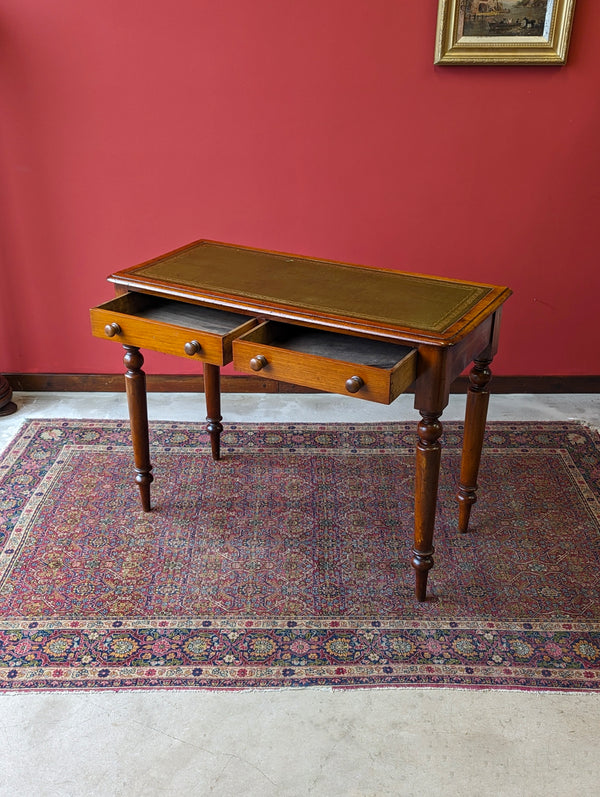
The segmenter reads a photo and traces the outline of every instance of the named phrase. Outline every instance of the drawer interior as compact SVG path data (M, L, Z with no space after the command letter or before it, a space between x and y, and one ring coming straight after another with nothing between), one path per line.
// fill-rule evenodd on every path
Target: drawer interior
M117 298L103 305L103 309L110 310L149 320L221 335L225 335L248 321L249 317L245 315L156 296L142 294L130 293Z
M410 347L397 344L392 342L353 337L339 333L308 328L277 322L267 322L244 336L244 340L251 340L291 351L337 360L385 369L391 369L401 360L413 351Z

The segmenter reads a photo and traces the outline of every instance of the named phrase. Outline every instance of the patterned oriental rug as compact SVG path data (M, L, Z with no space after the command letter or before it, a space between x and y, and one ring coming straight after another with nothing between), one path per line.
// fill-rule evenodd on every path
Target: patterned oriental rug
M203 425L165 422L151 424L154 511L143 514L133 479L128 422L111 421L38 420L27 422L0 462L0 685L7 690L408 686L600 691L600 442L598 432L570 423L490 423L480 477L480 499L473 510L471 533L458 534L456 494L462 426L446 424L436 536L436 566L429 575L430 597L425 604L414 601L414 573L409 563L412 540L415 424L323 425L228 425L222 437L223 460L213 463Z

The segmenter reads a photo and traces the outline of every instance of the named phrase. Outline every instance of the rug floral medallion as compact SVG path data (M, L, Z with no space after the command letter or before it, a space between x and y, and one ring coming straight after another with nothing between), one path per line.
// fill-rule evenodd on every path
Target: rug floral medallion
M462 425L445 424L435 543L435 568L430 572L428 601L416 603L411 558L415 424L231 424L224 429L221 462L213 462L203 424L160 422L151 424L153 512L142 513L133 471L129 425L120 421L38 420L26 422L0 461L0 686L5 690L31 690L410 686L600 691L600 443L598 433L575 423L489 423L470 533L458 534L456 498Z

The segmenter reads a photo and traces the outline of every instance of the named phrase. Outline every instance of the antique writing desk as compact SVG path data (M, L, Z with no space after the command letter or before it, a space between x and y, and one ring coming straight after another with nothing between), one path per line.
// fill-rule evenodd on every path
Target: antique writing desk
M414 385L415 405L421 416L416 432L415 527L412 564L416 572L416 598L425 601L428 571L433 567L433 537L440 459L441 414L448 401L450 384L473 361L468 392L459 491L459 531L467 531L471 506L475 502L488 399L489 365L498 347L501 306L511 293L507 288L313 259L205 241L200 241L149 262L112 274L118 297L90 311L94 335L120 342L125 347L126 382L136 476L144 511L150 511L151 470L142 347L203 362L208 425L213 459L219 460L220 412L220 367L232 361L238 372L259 371L266 377L386 404Z

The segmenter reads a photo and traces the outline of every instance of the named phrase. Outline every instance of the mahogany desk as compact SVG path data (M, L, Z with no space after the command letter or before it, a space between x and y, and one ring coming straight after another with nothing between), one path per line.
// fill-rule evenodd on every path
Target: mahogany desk
M113 274L117 298L91 310L93 335L118 341L125 347L126 382L136 476L144 511L150 511L150 484L153 478L150 460L145 381L140 346L203 362L208 425L213 459L220 459L219 438L222 431L220 405L220 367L232 361L238 372L260 371L265 377L386 404L414 385L415 405L421 416L416 430L415 525L412 565L416 572L416 598L425 601L428 571L433 567L433 538L441 449L441 415L448 402L451 383L471 362L459 490L459 531L466 532L471 508L475 500L488 401L489 365L498 348L501 306L511 293L508 288L345 264L234 246L202 240L148 262Z

